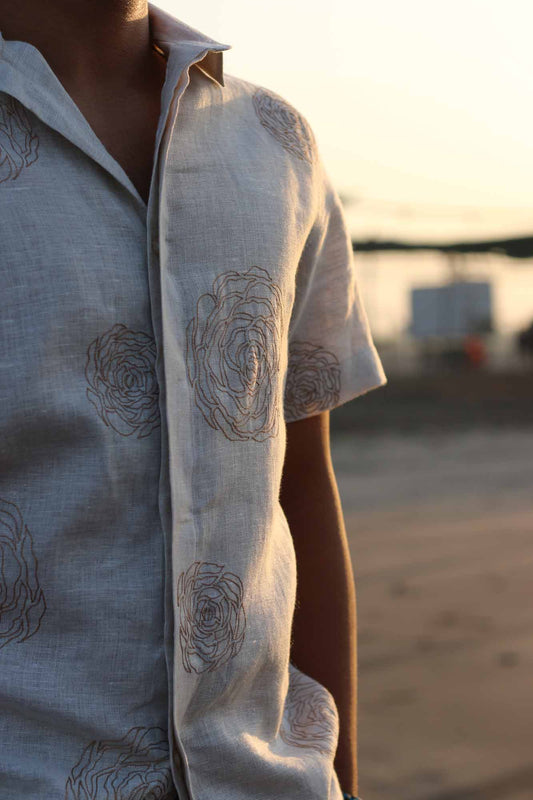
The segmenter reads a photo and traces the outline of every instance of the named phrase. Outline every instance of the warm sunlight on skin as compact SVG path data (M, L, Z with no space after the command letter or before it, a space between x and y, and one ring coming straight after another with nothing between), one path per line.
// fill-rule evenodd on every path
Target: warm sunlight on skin
M358 201L346 209L358 232L376 230L377 221L387 219L387 203L431 204L422 217L392 216L385 230L406 232L411 236L487 236L494 230L519 235L530 228L533 209L530 190L533 183L533 50L530 45L533 6L521 0L449 0L441 4L424 0L377 0L371 3L354 0L272 0L267 4L251 3L247 0L204 0L197 4L158 0L163 9L234 48L225 54L226 71L277 90L301 110L313 125L325 160L340 191Z

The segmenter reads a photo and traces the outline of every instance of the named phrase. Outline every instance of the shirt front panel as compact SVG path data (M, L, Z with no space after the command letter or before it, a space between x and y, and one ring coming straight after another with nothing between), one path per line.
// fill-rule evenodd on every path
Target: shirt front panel
M295 307L298 269L320 206L319 166L296 158L265 131L254 108L254 86L226 75L224 91L191 72L189 87L181 99L162 176L160 218L162 311L173 526L174 674L174 725L191 796L238 800L249 798L341 798L341 791L332 765L338 734L338 712L328 690L290 664L290 639L296 588L296 559L291 533L278 498L286 441L283 403L289 360L290 329ZM381 380L375 354L359 388ZM298 708L308 707L299 729L290 716Z
M115 782L127 781L159 780L174 794L169 764L167 673L164 648L164 546L158 502L161 455L159 398L155 370L157 348L152 327L147 277L146 225L130 195L84 153L10 95L0 94L3 157L0 179L0 243L3 296L0 392L1 457L0 480L0 538L3 559L0 625L0 794L5 800L91 797L88 786L101 786L115 763ZM144 753L144 764L134 766L136 750Z

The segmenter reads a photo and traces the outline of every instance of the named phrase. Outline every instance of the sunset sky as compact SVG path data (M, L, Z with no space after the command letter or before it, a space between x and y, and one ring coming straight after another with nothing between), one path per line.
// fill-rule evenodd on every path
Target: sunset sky
M326 0L271 0L267 4L240 0L203 0L199 3L157 0L157 4L178 18L233 48L224 54L226 71L275 90L300 110L311 123L328 170L346 201L345 209L354 235L393 235L422 239L519 235L533 232L533 50L531 43L533 4L528 0L401 0Z

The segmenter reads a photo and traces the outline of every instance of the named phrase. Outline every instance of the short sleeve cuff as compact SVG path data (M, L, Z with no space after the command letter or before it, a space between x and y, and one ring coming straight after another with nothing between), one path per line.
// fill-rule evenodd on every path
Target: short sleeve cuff
M306 353L305 380L297 375L298 363L293 366L292 374L288 374L284 400L284 418L287 423L313 416L327 410L332 410L357 397L386 384L387 380L380 358L373 343L368 342L352 352L348 358L342 361L332 360L328 351L318 351L314 354ZM310 355L314 356L314 364L310 366Z

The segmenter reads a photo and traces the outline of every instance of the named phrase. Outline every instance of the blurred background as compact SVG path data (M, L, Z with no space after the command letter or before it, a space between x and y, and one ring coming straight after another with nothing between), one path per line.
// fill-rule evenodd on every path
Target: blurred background
M204 0L197 4L157 0L157 4L192 26L233 47L224 54L226 71L277 91L305 115L314 130L324 162L342 198L353 241L360 286L377 347L390 383L332 412L332 449L357 582L359 640L359 737L360 793L365 800L533 800L533 493L533 48L531 44L533 6L529 0L371 0L271 0L265 5L237 0Z

